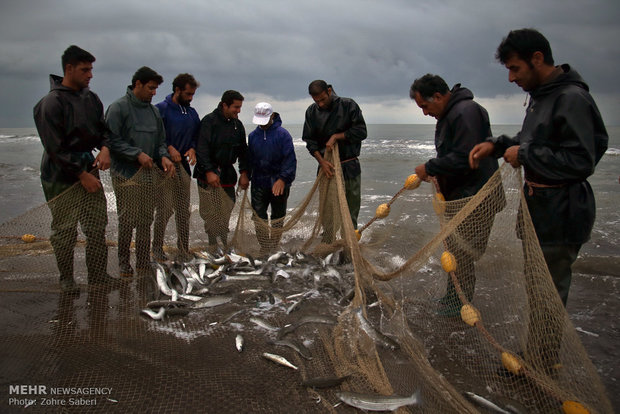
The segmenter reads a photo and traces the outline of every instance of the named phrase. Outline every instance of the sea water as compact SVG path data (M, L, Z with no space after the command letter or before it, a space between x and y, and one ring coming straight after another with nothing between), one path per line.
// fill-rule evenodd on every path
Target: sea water
M411 125L403 124L368 124L368 137L362 144L360 159L362 170L362 205L358 221L360 225L371 219L377 206L388 201L402 187L407 176L413 173L416 166L435 156L434 137L434 124ZM39 176L42 147L35 128L0 128L0 223L10 220L45 202ZM584 245L582 252L593 256L620 256L620 210L618 206L620 202L620 127L608 127L609 148L598 165L594 174L589 179L596 197L597 215L591 241ZM317 163L310 155L301 139L303 125L284 125L293 137L298 164L296 179L292 186L289 201L289 209L297 205L307 193L316 177ZM519 131L520 125L495 125L491 127L495 136L502 134L513 135ZM418 223L413 218L410 224L413 231ZM248 126L246 130L251 131L252 126Z

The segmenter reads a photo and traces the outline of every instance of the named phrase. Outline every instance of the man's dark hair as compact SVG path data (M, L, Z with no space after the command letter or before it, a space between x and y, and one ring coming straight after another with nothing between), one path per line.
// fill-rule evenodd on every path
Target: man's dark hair
M188 85L192 88L196 88L200 86L200 85L190 73L184 73L179 75L173 80L172 87L174 93L177 87L182 91L184 90L186 85Z
M163 81L163 77L149 67L143 66L137 70L133 76L132 81L132 87L135 87L137 81L140 81L143 85L151 81L155 81L159 86Z
M427 74L420 78L416 79L411 86L410 91L410 98L415 100L415 92L418 92L424 100L429 100L436 93L443 95L449 92L449 88L444 79L437 75Z
M329 85L323 80L314 80L309 84L308 89L309 94L314 97L315 96L319 95L324 92L328 91L330 85Z
M221 98L221 103L223 103L227 105L228 106L232 105L235 100L238 100L243 101L244 99L243 95L237 91L233 90L228 90L223 93L223 94Z
M64 52L61 59L63 74L65 73L66 67L67 64L76 65L82 62L93 63L96 59L92 54L85 50L75 45L70 45Z
M514 55L525 61L531 66L531 59L534 53L538 51L544 55L544 63L550 65L554 65L554 61L550 45L547 39L537 30L529 28L510 31L508 35L501 42L496 51L495 58L503 64Z

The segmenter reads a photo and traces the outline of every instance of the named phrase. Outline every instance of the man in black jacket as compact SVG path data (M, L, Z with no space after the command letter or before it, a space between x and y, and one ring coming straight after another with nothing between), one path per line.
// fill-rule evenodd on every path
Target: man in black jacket
M227 240L229 220L235 200L235 185L237 181L237 174L234 168L234 164L238 159L240 176L238 184L244 190L248 188L249 183L246 136L244 126L238 118L244 98L238 91L228 90L222 96L221 101L216 109L202 119L196 149L196 158L197 162L193 176L197 179L200 199L200 214L204 222L205 230L208 236L210 250L217 250L217 237L221 240L225 251L227 248Z
M331 150L337 140L344 181L346 198L354 228L357 228L357 218L359 213L361 201L361 166L358 158L361 148L361 143L367 136L366 125L360 108L353 99L337 96L330 85L323 80L315 80L309 84L308 91L315 102L306 109L302 138L310 154L317 159L320 168L328 179L334 175L334 165L324 159L326 149ZM324 242L332 243L332 234L324 234ZM329 217L324 217L324 227L332 227ZM336 229L325 229L327 233L330 233Z
M107 247L105 241L105 230L107 223L106 198L96 169L105 170L110 167L110 156L107 139L107 131L103 117L103 106L97 95L88 89L95 58L92 54L72 44L62 55L63 78L50 74L51 91L34 106L34 119L44 150L41 165L41 182L52 216L50 241L53 247L59 269L61 290L67 292L79 292L73 277L73 259L78 221L86 237L86 261L89 283L108 283L114 280L106 274L107 260ZM100 149L96 159L91 152L96 148ZM55 198L71 187L75 187L63 196Z
M468 154L474 146L492 136L488 114L484 108L473 100L473 94L469 89L456 85L450 90L444 80L436 75L428 74L415 80L410 89L410 96L422 110L424 115L431 116L437 119L435 135L436 157L416 167L415 171L419 178L426 181L432 176L436 178L441 192L447 201L459 200L475 195L485 184L498 168L497 159L485 159L477 170L471 169L468 163ZM501 195L497 194L496 198L483 203L472 212L446 241L448 250L457 258L456 274L465 295L470 302L473 298L475 283L475 262L485 251L496 211L503 207ZM448 278L447 294L438 301L443 305L438 314L449 316L458 315L462 304L457 296L452 280ZM447 209L445 213L447 219L453 217L464 204L450 204L453 208ZM492 205L496 209L490 213L485 204Z
M515 168L523 165L525 174L525 195L529 211L548 267L562 302L566 305L571 279L571 267L576 258L582 244L589 240L595 217L595 201L591 187L587 180L607 148L608 136L602 118L585 82L577 72L568 65L554 66L550 45L543 35L532 29L512 30L497 49L496 57L509 70L509 81L514 82L530 95L530 101L521 131L513 138L503 135L477 145L471 152L469 157L472 168L477 168L487 156L501 157Z
M571 268L583 243L589 240L595 217L595 202L592 189L587 179L594 171L596 165L607 149L608 137L602 118L585 82L578 73L566 64L555 67L549 42L542 34L532 28L510 31L497 49L496 57L509 70L509 81L514 82L531 96L521 131L514 137L503 136L491 138L473 148L469 156L470 165L475 169L487 156L502 157L515 168L523 166L525 178L524 195L541 250L562 304L566 305L572 275ZM526 359L535 364L540 364L546 372L552 374L558 366L563 328L563 320L549 316L559 313L556 303L545 298L538 290L540 282L526 265L525 273L530 315ZM525 261L529 260L530 251L524 247ZM524 239L527 234L518 234Z

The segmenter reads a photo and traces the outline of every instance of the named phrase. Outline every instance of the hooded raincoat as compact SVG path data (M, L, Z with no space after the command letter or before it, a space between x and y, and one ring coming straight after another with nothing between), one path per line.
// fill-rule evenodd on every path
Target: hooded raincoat
M166 144L166 137L163 123L157 108L150 103L141 101L134 94L130 85L128 86L126 95L113 102L108 108L105 115L106 123L112 133L109 140L111 153L112 170L121 174L126 178L130 178L139 170L140 166L138 159L139 154L143 152L156 162L160 162L163 157L169 157Z
M518 160L524 169L525 179L534 185L526 184L525 193L528 209L541 245L580 245L589 240L595 217L595 201L592 189L587 180L608 147L608 136L602 118L585 82L577 72L566 64L561 66L562 74L530 92L531 97L521 131L513 138L502 136L490 139L495 145L495 155L499 158L511 145L519 145Z
M429 175L436 176L445 199L450 201L475 195L479 191L498 168L497 159L487 158L481 161L478 169L472 170L469 165L469 153L474 146L492 136L488 114L486 110L473 100L473 93L468 89L457 84L452 88L450 98L443 114L436 124L435 141L437 157L430 160L425 164L426 170Z
M294 180L296 173L296 157L292 140L290 133L282 127L282 121L279 114L275 112L272 126L265 130L259 127L249 134L248 141L248 151L251 168L251 176L252 186L271 189L273 185L278 179L282 179L288 188Z
M88 88L77 91L62 85L62 77L50 74L50 92L38 102L34 108L34 118L38 133L44 148L41 164L41 179L47 182L59 182L70 184L77 182L80 173L91 170L94 159L92 149L108 146L107 138L108 132L103 117L103 106L97 95Z

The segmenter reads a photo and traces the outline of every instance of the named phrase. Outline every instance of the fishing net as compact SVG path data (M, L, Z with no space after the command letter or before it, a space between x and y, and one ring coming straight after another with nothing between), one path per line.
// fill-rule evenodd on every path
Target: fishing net
M446 203L433 185L410 178L390 202L377 206L377 216L356 231L351 222L339 163L335 163L336 175L330 180L319 174L304 199L280 220L261 220L252 209L247 193L198 187L180 167L172 179L157 169L140 171L130 179L101 172L104 192L88 195L80 185L0 226L0 307L1 403L3 412L39 411L124 412L356 412L355 408L340 402L343 391L385 404L380 396L403 397L388 408L406 412L476 412L488 410L464 397L470 392L482 396L508 412L613 412L605 390L566 313L550 277L524 203L520 171L504 165L475 197ZM203 272L204 287L195 284L193 298L178 296L175 306L161 290L156 269L165 269L171 288L188 292L178 271ZM73 274L81 293L61 291L58 271ZM151 235L163 244L162 268L151 263ZM435 223L435 231L412 231L412 219ZM101 284L96 272L104 271L120 280L112 284ZM264 354L283 356L294 368L275 363ZM102 207L107 213L107 221L101 221ZM326 156L338 158L337 148ZM99 232L106 228L103 244Z

